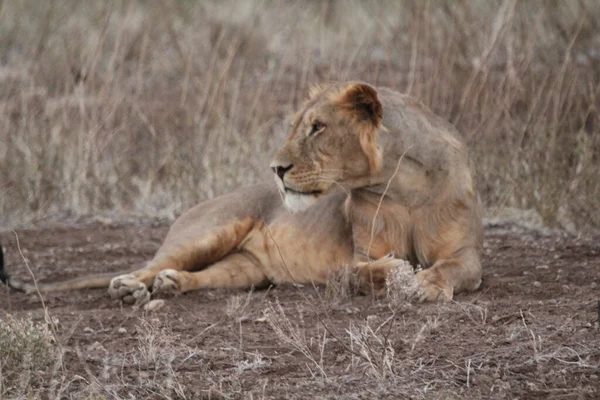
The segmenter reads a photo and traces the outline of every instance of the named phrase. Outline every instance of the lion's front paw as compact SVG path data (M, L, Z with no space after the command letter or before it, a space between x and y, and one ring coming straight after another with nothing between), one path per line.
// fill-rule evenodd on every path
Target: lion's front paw
M178 294L181 292L181 278L180 274L177 270L171 269L167 269L158 273L155 279L153 286L153 293L157 293L159 292L163 293Z
M439 278L439 274L434 270L424 270L417 273L415 277L418 287L416 298L419 302L437 302L435 301L444 302L450 302L453 297L453 288L449 285Z
M125 275L121 275L116 277L111 280L108 290L110 297L116 299L121 299L124 303L140 305L149 301L150 295L145 284L141 282L132 274L127 274Z

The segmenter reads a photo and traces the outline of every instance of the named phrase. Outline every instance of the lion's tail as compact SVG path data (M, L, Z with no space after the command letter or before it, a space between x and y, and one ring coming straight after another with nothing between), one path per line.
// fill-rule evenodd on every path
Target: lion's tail
M29 292L31 289L35 290L34 285L30 285L24 282L13 277L7 272L5 268L4 251L3 247L0 243L0 281L1 281L13 289L25 292ZM33 286L33 288L28 287Z
M4 283L13 289L27 293L60 291L77 289L94 288L105 288L109 286L111 279L126 272L118 272L99 274L71 279L65 281L50 283L29 283L13 277L5 270L4 253L1 243L0 245L0 281Z
M0 243L0 281L3 283L8 284L9 276L6 272L5 270L4 257L4 253L2 245Z

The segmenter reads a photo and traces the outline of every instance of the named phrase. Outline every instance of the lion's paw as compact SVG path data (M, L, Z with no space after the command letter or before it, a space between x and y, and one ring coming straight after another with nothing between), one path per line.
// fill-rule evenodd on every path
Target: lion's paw
M445 283L437 279L435 272L437 271L428 270L424 270L417 273L415 276L418 286L416 297L417 301L422 302L442 302L446 303L451 301L453 297L453 288Z
M126 274L115 277L111 281L108 290L110 297L114 299L120 299L125 303L130 304L141 305L147 303L150 298L150 294L145 284L141 282L132 274Z
M153 293L161 292L162 293L179 294L181 289L181 281L180 274L177 270L171 269L165 269L157 274L153 286Z

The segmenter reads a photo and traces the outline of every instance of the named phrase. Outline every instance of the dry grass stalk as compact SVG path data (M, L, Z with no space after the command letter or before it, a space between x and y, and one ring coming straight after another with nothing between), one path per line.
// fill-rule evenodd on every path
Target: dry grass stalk
M273 303L270 303L265 312L267 318L267 322L277 337L282 343L299 352L310 362L316 372L323 378L328 378L323 365L323 360L311 348L310 343L304 333L302 315L300 312L296 323L289 318L280 303L277 301ZM321 342L321 356L324 352L326 337L324 333ZM307 366L312 373L313 369Z

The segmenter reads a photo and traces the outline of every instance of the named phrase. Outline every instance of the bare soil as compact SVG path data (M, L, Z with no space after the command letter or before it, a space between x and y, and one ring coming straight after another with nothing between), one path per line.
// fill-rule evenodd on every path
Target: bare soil
M338 398L347 399L400 398L600 398L600 336L597 301L600 296L600 237L579 237L499 225L487 227L484 255L485 276L481 289L474 294L457 296L452 304L418 304L392 305L389 300L360 297L336 301L325 297L323 288L278 287L256 292L213 290L191 293L166 300L165 306L153 312L128 307L108 298L104 290L86 290L73 293L44 294L43 299L51 318L56 322L57 336L66 356L57 378L65 389L62 397L76 398L92 385L102 398ZM23 254L38 281L58 280L93 272L119 271L138 265L151 258L169 228L166 222L137 221L121 222L74 221L62 223L46 223L16 231ZM1 319L9 315L44 320L44 310L39 297L0 288ZM306 342L307 355L283 340L274 331L265 312L280 304L291 330ZM30 276L17 248L15 232L0 232L0 240L6 247L7 270L22 278ZM361 328L368 346L364 353L350 337L349 330Z

